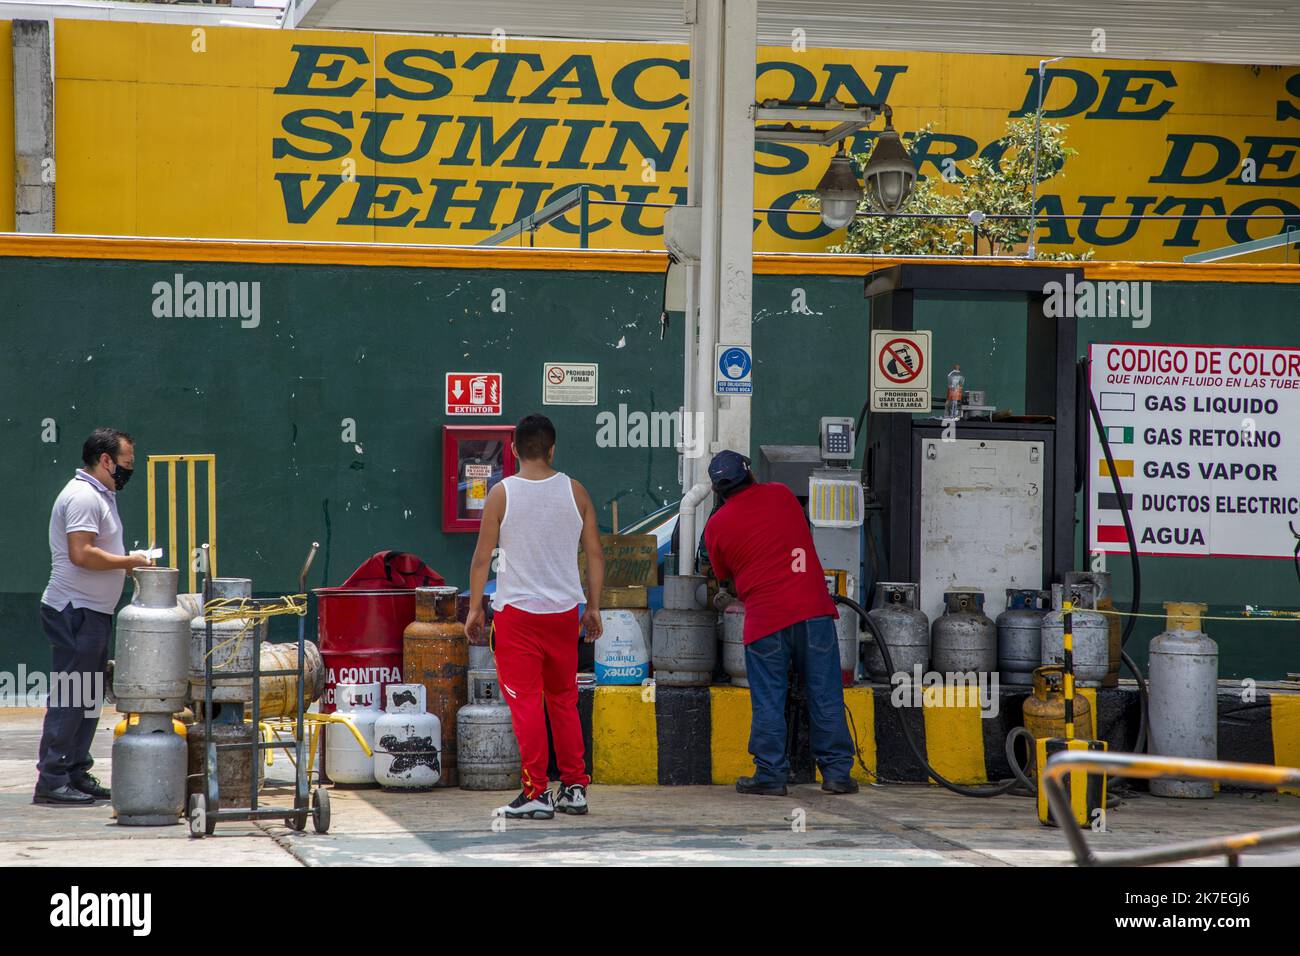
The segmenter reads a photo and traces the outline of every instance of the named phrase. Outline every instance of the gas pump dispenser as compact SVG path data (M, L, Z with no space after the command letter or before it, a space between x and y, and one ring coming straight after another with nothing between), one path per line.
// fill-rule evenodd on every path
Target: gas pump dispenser
M869 487L880 504L888 580L917 582L920 589L920 608L932 621L943 612L945 590L978 590L985 594L984 612L994 619L1004 610L1006 589L1041 589L1073 570L1076 475L1076 382L1077 330L1073 316L1047 316L1045 304L1051 284L1082 279L1082 272L1055 266L1021 265L942 266L911 263L875 271L866 276L865 295L870 303L872 329L915 331L917 300L947 298L956 292L997 297L1006 315L1007 340L1024 339L1024 394L998 396L1003 413L945 420L938 414L871 411L864 464Z

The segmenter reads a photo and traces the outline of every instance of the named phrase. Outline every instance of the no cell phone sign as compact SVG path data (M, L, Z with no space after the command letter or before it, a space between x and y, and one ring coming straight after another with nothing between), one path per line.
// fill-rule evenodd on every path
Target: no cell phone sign
M929 412L931 403L930 376L931 333L927 331L914 331L874 330L872 334L871 409L878 412Z

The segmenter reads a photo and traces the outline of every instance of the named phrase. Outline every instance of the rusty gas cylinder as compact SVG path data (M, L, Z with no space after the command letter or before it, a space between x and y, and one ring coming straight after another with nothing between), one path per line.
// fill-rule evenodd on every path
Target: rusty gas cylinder
M406 682L423 684L427 692L427 711L437 716L441 726L442 771L437 783L438 787L458 786L456 717L459 709L468 703L468 682L469 646L464 625L457 620L457 588L448 586L416 588L416 618L403 632L403 674Z

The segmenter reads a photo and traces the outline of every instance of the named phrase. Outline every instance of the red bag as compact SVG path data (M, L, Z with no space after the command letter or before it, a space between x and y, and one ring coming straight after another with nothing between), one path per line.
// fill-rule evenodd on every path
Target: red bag
M428 566L416 555L397 551L376 552L361 564L339 588L353 590L389 590L444 585L444 578Z

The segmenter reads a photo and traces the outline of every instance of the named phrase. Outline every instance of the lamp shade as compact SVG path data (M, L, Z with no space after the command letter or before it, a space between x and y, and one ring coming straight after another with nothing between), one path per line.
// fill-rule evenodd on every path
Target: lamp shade
M821 217L824 224L832 229L843 228L852 222L863 196L863 190L850 160L841 147L831 161L816 190L821 206Z
M916 177L916 168L897 133L890 123L878 138L875 147L864 171L864 178L871 203L877 210L889 213L899 212L910 194Z

